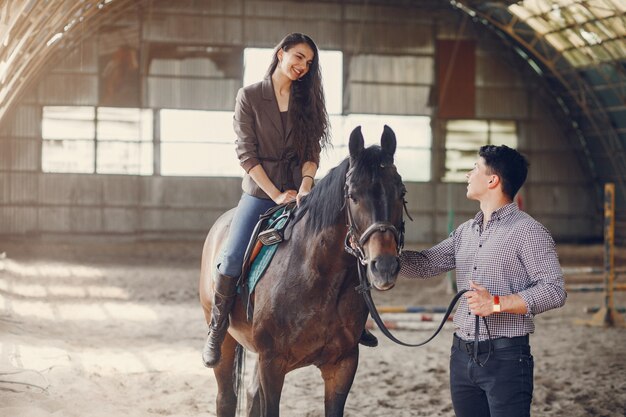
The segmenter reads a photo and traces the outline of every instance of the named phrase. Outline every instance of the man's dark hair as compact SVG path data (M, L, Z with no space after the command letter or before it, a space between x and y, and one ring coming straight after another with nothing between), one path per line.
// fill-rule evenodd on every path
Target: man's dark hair
M499 176L502 183L503 192L512 200L524 183L527 177L529 163L525 157L516 150L503 145L498 146L494 145L485 145L480 148L478 155L484 159L490 174L494 174Z

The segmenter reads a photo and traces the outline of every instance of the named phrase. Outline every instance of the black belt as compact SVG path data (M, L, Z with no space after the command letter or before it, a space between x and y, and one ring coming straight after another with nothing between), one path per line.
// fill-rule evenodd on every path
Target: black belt
M491 349L496 350L516 346L529 345L529 335L510 338L504 337L478 342L478 353L485 353L489 352L489 345L491 342ZM453 346L455 346L471 355L473 353L474 345L474 341L466 341L460 338L454 333L453 340Z

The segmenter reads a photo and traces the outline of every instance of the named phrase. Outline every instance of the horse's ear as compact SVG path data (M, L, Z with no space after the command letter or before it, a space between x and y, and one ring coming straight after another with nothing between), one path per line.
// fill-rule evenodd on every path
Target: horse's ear
M352 132L350 136L349 143L349 147L350 157L355 158L363 151L364 147L364 139L361 130L361 126L357 126Z
M396 150L396 137L394 132L389 126L385 125L381 139L381 144L382 150L392 156L393 156Z

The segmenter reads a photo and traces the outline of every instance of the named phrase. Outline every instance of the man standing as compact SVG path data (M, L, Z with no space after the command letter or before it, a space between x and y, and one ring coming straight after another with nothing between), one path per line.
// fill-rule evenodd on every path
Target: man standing
M455 268L458 289L469 289L462 298L454 318L455 330L450 361L450 387L454 409L457 417L502 417L529 416L533 389L533 358L530 351L529 334L534 332L533 315L563 306L566 298L564 283L553 240L549 232L538 222L517 207L513 199L527 178L528 162L519 152L506 146L487 145L480 148L475 166L468 174L467 198L479 201L480 210L475 217L459 226L446 240L425 251L403 251L401 274L410 277L431 277ZM477 333L478 349L473 344Z

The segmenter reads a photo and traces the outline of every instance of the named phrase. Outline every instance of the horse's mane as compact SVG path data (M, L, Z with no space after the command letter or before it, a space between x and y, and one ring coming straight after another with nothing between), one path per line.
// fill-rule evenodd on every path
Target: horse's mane
M302 202L296 213L294 224L303 218L307 212L309 216L306 223L306 228L308 232L316 233L335 224L343 206L344 202L344 189L346 174L349 167L349 159L345 158L341 163L330 170L327 175L320 180Z
M345 191L346 175L350 166L350 158L346 158L338 165L330 170L326 176L320 180L308 195L304 199L295 216L294 224L303 218L305 214L309 213L306 225L307 232L317 233L326 228L335 225L345 203ZM351 183L359 183L367 176L377 175L378 168L384 164L393 164L393 156L386 153L376 144L361 151L358 159L352 161Z

